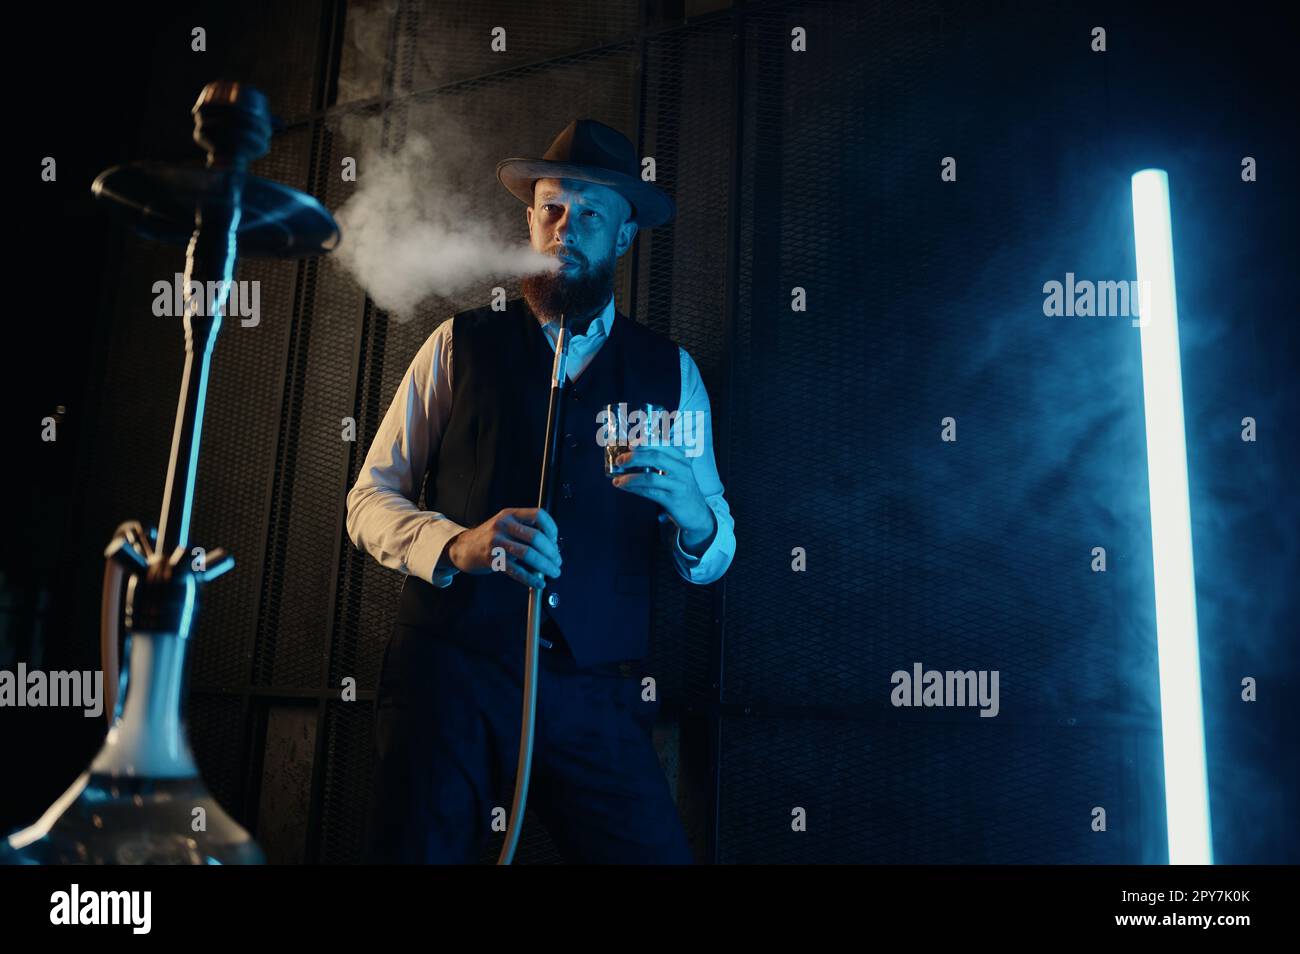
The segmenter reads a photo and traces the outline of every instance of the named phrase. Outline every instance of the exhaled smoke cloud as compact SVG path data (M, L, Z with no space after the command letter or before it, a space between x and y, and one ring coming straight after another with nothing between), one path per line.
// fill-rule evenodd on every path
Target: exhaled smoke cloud
M334 256L379 306L401 322L410 318L420 303L432 297L448 298L489 281L504 281L556 268L556 259L536 252L524 240L521 221L519 241L503 241L503 230L477 209L459 183L472 173L482 177L485 163L490 171L490 157L468 148L464 141L437 147L427 138L410 135L400 150L386 155L372 149L357 156L357 190L335 214L344 238Z

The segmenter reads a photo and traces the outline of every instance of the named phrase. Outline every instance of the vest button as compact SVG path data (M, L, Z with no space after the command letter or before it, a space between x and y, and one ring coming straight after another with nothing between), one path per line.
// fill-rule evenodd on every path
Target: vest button
M572 485L568 482L564 482L561 486L562 496L566 499L571 499L573 495L572 490Z
M564 543L564 538L561 536L557 538L557 548L562 550Z
M547 603L549 607L553 609L558 607L560 604L560 595L556 592L550 592L547 597Z
M580 393L576 390L570 391L570 399L576 402L580 401Z
M572 434L566 434L565 439L566 443L569 448L576 448L578 443L576 437Z

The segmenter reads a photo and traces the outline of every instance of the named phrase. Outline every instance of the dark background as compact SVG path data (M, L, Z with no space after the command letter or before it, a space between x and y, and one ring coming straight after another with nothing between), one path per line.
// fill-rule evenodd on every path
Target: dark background
M225 76L258 85L286 125L257 172L313 193L334 210L352 193L337 171L360 137L390 150L414 133L473 145L460 185L504 236L526 237L518 204L492 177L498 158L540 153L571 117L588 115L627 131L681 208L675 223L644 235L619 266L619 307L686 346L700 365L712 400L718 461L737 526L738 556L722 583L688 588L662 559L655 587L653 660L665 706L656 739L700 860L728 862L1164 862L1166 854L1139 339L1126 318L1045 318L1043 282L1134 278L1128 175L1151 164L1171 178L1215 858L1219 863L1296 862L1300 849L1290 812L1300 800L1296 733L1297 411L1295 304L1295 58L1284 27L1252 8L1015 3L434 3L139 4L103 23L26 6L13 34L41 68L11 81L15 214L5 379L16 391L11 525L3 557L1 667L96 668L101 551L122 519L156 522L182 359L180 323L150 315L151 283L183 268L183 252L124 236L89 199L93 175L122 160L196 158L188 109L205 81ZM233 550L239 567L207 590L191 655L190 734L208 786L278 862L356 860L370 774L370 700L401 579L349 545L343 500L396 385L419 344L453 311L483 303L490 287L431 303L406 325L388 318L332 262L246 263L238 277L262 281L262 325L228 323L216 351L192 541ZM71 710L0 711L1 830L27 823L63 791L99 747L104 724ZM999 669L1002 713L891 708L889 674L919 661L931 669ZM555 860L543 831L530 824L521 861ZM359 679L360 703L337 701L343 677ZM488 52L491 27L508 29L509 53ZM40 418L60 418L59 441L40 441ZM808 53L789 52L791 27L808 29ZM192 26L207 28L208 53L190 52ZM1239 440L1243 416L1259 420L1258 443ZM39 161L58 158L58 182L39 181ZM341 417L357 418L357 443L339 441ZM1239 701L1244 676L1259 680L1259 702ZM958 419L957 444L938 440L943 417ZM958 182L940 182L941 157L957 158ZM1107 547L1108 572L1090 572L1092 547ZM1107 28L1108 52L1090 51L1092 27ZM1245 155L1259 161L1259 182L1240 181ZM1108 832L1090 831L1092 807L1107 808ZM807 289L808 311L790 311L792 287ZM808 810L808 831L790 831L794 806ZM791 572L792 548L806 548L807 572Z

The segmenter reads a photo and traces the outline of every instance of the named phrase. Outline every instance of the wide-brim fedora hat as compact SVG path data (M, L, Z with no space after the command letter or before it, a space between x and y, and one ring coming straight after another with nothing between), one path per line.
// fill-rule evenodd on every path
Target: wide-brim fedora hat
M534 200L534 183L541 178L570 178L603 185L620 193L632 207L632 218L640 228L648 228L668 222L676 212L675 203L664 191L640 178L639 163L633 143L616 129L591 119L574 119L559 133L541 158L507 158L498 163L496 169L497 178L511 193L530 206Z

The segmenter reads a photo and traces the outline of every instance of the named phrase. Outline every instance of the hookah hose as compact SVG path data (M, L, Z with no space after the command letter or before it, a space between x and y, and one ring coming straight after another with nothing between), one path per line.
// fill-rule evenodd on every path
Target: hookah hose
M126 573L124 565L113 557L120 550L128 553L143 553L147 559L152 556L152 546L139 522L134 520L121 523L104 554L106 562L101 601L101 667L104 673L105 698L104 713L109 725L113 724L118 703L122 700L121 663L119 652L122 614L122 594Z
M118 698L119 662L119 643L122 581L126 570L111 558L106 563L101 602L101 668L104 673L104 713L111 727L113 721L116 702Z
M511 865L519 841L526 805L533 751L537 694L538 648L541 620L541 590L530 586L526 625L523 695L523 711L515 790L504 842L498 860L497 865ZM553 475L558 433L557 421L563 389L567 381L565 369L569 344L565 315L561 312L552 372L538 501L538 508L549 509L553 492Z

